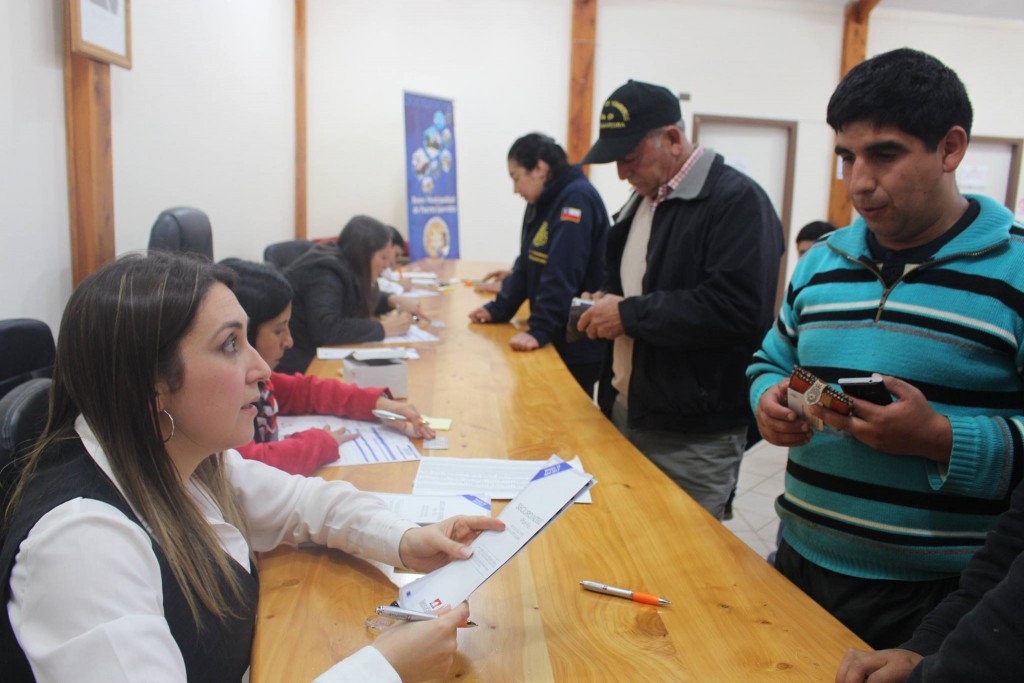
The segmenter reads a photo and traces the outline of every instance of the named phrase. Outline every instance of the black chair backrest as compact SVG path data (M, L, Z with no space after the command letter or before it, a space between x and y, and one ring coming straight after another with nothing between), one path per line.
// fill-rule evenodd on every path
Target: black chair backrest
M309 240L291 240L270 244L265 248L263 257L265 261L282 270L311 248L315 243Z
M17 480L20 469L20 460L27 456L45 427L49 409L49 396L52 380L48 378L37 378L28 381L16 387L0 400L0 500L5 501Z
M187 207L178 207L164 210L156 220L152 228L148 248L154 250L199 254L213 261L212 231L210 221L207 215L198 209Z
M38 320L26 318L0 320L0 397L4 396L15 387L31 379L41 377L51 377L55 356L55 346L53 336L47 324Z

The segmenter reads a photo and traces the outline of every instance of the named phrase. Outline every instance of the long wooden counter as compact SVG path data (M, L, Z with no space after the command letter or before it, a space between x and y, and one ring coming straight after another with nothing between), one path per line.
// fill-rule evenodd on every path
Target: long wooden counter
M442 342L418 347L422 358L409 365L410 398L424 414L454 418L447 451L434 451L434 455L523 459L581 456L585 468L597 478L592 505L575 505L470 598L472 619L481 626L459 632L459 651L449 681L697 681L701 682L830 681L846 647L867 647L704 511L627 442L579 388L551 346L531 353L513 353L506 342L519 328L514 325L470 325L465 314L488 299L463 286L423 302L423 311L448 325L434 330ZM253 683L309 682L335 662L374 640L364 622L375 606L393 601L398 590L377 568L336 551L279 549L260 558L261 591L252 666ZM368 490L410 492L418 462L323 469L324 478L344 478ZM577 584L586 579L663 595L673 602L662 609L584 591ZM442 277L481 277L490 264L436 263ZM315 361L309 371L335 377L340 363Z

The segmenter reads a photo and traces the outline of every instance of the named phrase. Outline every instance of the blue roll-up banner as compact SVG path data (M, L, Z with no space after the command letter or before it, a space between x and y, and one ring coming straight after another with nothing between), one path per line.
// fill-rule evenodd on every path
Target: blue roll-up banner
M459 258L459 253L456 178L456 148L452 101L405 92L406 163L410 259L414 261L425 258Z

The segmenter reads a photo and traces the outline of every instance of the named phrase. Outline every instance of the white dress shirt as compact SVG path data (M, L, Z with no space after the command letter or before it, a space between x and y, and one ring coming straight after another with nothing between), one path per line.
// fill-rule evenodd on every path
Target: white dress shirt
M635 212L620 261L620 281L624 298L634 297L643 294L643 281L647 266L647 251L653 223L654 208L650 199L644 196ZM617 398L624 406L628 405L628 392L632 369L632 360L634 339L625 333L613 339L613 370L612 385L618 393Z
M132 681L155 683L186 681L185 663L164 617L161 574L148 533L112 506L93 499L75 498L56 507L39 519L21 545L10 577L11 597L7 607L12 627L39 683L74 681L78 683L113 683ZM358 491L348 483L290 475L258 462L244 459L234 450L225 452L226 471L248 522L255 551L267 551L282 543L293 545L310 540L349 553L399 566L398 545L405 531L416 526L392 514L378 498ZM315 683L337 683L343 681L401 681L398 675L379 651L368 645L319 676ZM225 521L218 507L191 482L188 488L228 554L248 571L250 549L240 531ZM74 425L88 453L122 492L106 457L86 421L80 416Z

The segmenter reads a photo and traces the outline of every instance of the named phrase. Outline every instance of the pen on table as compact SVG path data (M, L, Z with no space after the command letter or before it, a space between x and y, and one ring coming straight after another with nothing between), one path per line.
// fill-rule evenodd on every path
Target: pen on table
M376 614L388 618L407 621L425 621L437 619L439 614L410 610L390 605L382 605L375 608ZM475 627L477 624L471 621L467 621L460 627Z
M654 595L611 586L597 582L589 581L579 581L580 585L585 589L591 591L632 600L637 602L659 606L663 606L671 604L670 600Z

